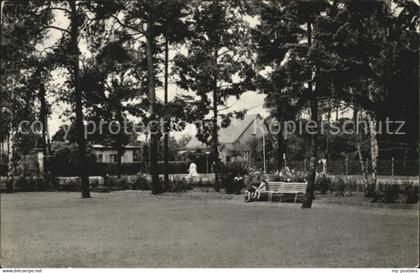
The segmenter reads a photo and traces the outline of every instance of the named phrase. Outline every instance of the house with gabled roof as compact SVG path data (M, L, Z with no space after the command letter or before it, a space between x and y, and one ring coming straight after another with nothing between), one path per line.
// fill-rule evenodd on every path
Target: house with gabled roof
M235 161L246 161L250 160L251 154L250 143L261 138L264 136L272 138L271 134L269 132L269 128L267 122L258 114L253 115L247 115L242 118L244 119L232 119L231 123L228 127L219 129L219 153L221 161L225 163ZM200 141L197 137L193 137L186 146L186 150L208 151L212 148Z

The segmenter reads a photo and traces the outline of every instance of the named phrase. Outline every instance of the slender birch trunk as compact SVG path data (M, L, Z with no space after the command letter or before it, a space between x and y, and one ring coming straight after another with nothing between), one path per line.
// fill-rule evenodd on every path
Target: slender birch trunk
M377 182L377 163L379 155L379 150L377 138L377 123L376 116L373 110L369 110L371 111L367 111L367 115L370 135L370 148L371 156L372 174L371 172L372 177L370 186L368 187L368 191L367 196L371 197L373 195L376 201L379 197L379 185ZM374 96L372 88L369 84L368 86L369 92L369 101L374 102Z
M368 184L368 172L365 159L364 158L362 153L361 144L361 139L360 132L357 130L361 128L356 129L355 127L355 144L362 173L364 178L366 188ZM353 118L353 122L354 126L358 126L358 123L359 111L357 107L358 106L354 106Z
M378 143L377 138L377 122L375 117L373 113L367 113L370 135L370 146L371 154L372 174L371 185L371 189L375 191L374 196L375 194L376 197L379 192L379 185L377 182L377 164L379 153Z

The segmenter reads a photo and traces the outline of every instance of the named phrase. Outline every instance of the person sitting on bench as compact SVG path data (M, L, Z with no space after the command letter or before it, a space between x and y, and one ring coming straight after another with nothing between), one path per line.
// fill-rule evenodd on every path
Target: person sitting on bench
M260 183L259 185L254 183L254 185L253 183L249 189L248 189L246 198L246 202L249 202L253 200L259 200L261 195L261 192L266 190L267 188L267 183L266 179L262 178Z

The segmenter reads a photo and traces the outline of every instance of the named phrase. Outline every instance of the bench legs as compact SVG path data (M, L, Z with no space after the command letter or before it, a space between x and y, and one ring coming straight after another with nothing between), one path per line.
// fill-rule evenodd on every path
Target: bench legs
M268 202L272 202L272 197L273 199L274 192L268 192ZM298 192L300 193L295 193L295 197L294 202L297 203L297 198L299 194L305 194L303 193L302 193Z
M295 195L295 204L297 202L297 198L299 194L305 195L305 193L301 192L297 193Z

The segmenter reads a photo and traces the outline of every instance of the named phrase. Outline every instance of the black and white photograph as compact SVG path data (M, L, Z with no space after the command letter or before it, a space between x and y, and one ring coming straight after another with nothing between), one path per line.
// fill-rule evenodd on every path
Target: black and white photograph
M242 270L248 269L286 271L293 269L318 272L322 269L352 269L364 272L414 273L419 271L419 76L420 0L5 0L1 1L0 173L0 270L4 273L81 272L107 268L111 271L192 268Z

